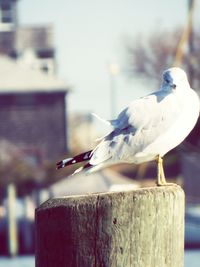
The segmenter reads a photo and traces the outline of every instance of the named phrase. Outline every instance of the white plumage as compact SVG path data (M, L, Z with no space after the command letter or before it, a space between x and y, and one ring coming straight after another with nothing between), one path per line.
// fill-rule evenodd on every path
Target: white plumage
M89 151L88 158L89 162L86 166L91 171L99 169L103 167L119 163L133 163L137 164L153 160L158 160L158 185L166 184L161 158L169 151L181 143L188 135L195 125L199 115L199 98L195 91L191 89L185 72L179 68L170 68L163 73L163 81L160 90L134 101L118 115L117 119L108 122L115 128L109 134L104 137L94 150ZM80 157L76 162L82 161ZM62 160L62 168L65 165Z

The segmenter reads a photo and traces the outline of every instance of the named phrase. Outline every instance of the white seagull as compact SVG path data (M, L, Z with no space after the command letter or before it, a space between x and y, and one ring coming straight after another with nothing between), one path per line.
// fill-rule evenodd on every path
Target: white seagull
M74 157L65 159L57 163L57 169L86 160L87 164L75 171L75 173L83 169L87 169L89 173L114 164L123 163L131 163L138 164L154 160L157 160L157 186L169 185L166 181L163 168L163 156L169 151L181 143L188 135L196 124L199 114L200 107L199 98L195 91L191 89L185 72L181 68L173 67L163 72L163 81L160 90L141 98L135 100L119 114L117 118L108 122L113 126L113 130L101 139L101 141L94 149L81 154Z

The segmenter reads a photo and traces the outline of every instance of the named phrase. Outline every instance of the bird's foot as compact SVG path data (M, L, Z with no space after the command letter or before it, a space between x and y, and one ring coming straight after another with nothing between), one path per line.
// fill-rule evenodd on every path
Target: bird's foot
M156 182L156 185L159 186L173 186L178 184L166 182Z

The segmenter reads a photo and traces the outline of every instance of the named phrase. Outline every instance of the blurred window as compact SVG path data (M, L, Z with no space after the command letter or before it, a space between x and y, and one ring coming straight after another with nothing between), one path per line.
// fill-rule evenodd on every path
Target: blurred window
M7 11L7 10L11 10L11 4L8 2L5 2L1 3L1 9Z
M12 7L10 3L7 3L3 2L2 4L1 2L0 8L1 8L0 12L1 22L6 23L12 23Z

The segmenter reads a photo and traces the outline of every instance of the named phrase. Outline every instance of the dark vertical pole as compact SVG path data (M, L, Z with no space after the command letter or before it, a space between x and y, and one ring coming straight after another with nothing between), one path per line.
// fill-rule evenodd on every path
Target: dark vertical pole
M8 233L9 255L12 257L17 255L18 251L18 246L17 227L17 222L15 210L16 196L16 188L14 184L9 184L7 189L8 203L7 209L8 213Z

